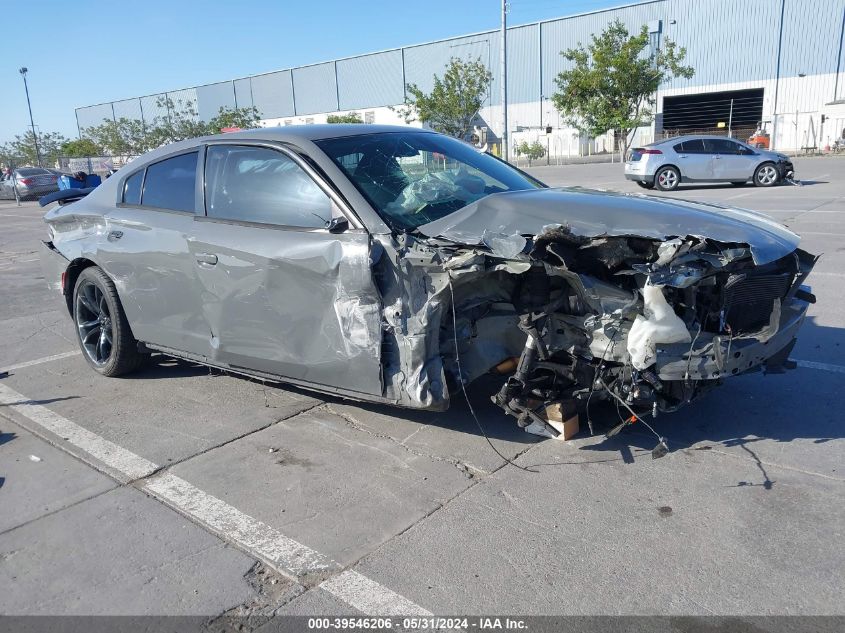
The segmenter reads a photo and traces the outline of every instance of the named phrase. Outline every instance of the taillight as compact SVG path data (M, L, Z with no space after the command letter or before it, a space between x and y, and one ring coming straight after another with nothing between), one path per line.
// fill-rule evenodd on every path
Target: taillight
M637 150L642 154L651 154L658 155L662 154L662 151L657 149L640 149L642 150Z
M34 180L31 178L20 178L19 181L20 183L28 186L32 184L33 184Z
M61 273L61 287L63 294L66 290L66 271L65 271Z

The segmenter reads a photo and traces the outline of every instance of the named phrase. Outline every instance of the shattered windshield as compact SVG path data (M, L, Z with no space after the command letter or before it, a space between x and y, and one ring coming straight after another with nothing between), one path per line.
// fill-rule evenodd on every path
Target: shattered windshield
M458 140L440 135L416 132L398 132L363 135L315 141L317 145L338 165L390 226L396 229L412 229L450 214L479 199L494 193L539 188L542 184L508 165Z

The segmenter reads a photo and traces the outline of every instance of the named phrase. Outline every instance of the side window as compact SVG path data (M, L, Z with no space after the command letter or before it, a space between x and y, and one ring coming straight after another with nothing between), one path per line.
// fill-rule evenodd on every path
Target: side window
M726 139L707 139L705 142L709 153L724 155L734 155L738 153L739 147L736 143Z
M224 219L307 228L324 228L335 214L332 201L307 174L296 163L281 152L266 148L234 145L213 145L208 147L206 158L206 212L209 217Z
M141 205L180 211L195 212L195 192L197 157L197 151L170 158L147 166L142 196Z
M122 201L126 204L136 205L140 205L141 201L141 187L143 180L144 170L141 169L127 178L124 184L123 197Z
M700 154L705 152L702 140L698 139L683 141L679 146L675 146L676 151L683 153L692 154ZM677 149L680 145L681 149Z

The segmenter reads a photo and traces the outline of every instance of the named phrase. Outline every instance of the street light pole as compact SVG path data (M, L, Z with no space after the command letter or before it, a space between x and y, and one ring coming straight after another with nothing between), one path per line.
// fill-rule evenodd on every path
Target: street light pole
M38 166L42 167L42 161L38 145L38 141L33 118L26 75L28 71L27 67L22 67L19 71L23 78L25 89L32 131Z
M507 162L509 158L508 136L507 93L507 59L506 55L507 47L507 0L502 0L501 5L501 42L500 61L501 91L501 100L502 114L501 118L502 132L502 157Z

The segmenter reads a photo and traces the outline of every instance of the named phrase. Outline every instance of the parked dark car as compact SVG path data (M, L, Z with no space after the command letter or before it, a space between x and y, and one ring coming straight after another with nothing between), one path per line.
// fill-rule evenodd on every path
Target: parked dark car
M15 169L9 174L4 175L0 181L0 199L16 199L15 189L20 199L33 199L58 190L57 175L48 169L36 167L23 167Z
M779 369L786 360L813 295L802 284L816 259L798 248L799 236L762 214L712 205L570 188L552 189L515 168L460 141L424 130L376 126L313 125L233 133L175 143L138 158L79 201L54 205L45 215L50 234L43 250L45 277L67 302L87 364L106 377L130 373L153 351L252 376L275 379L342 396L420 409L443 410L462 385L494 370L507 377L493 399L522 426L545 424L538 413L547 403L613 398L640 414L677 408L724 378L762 368Z

